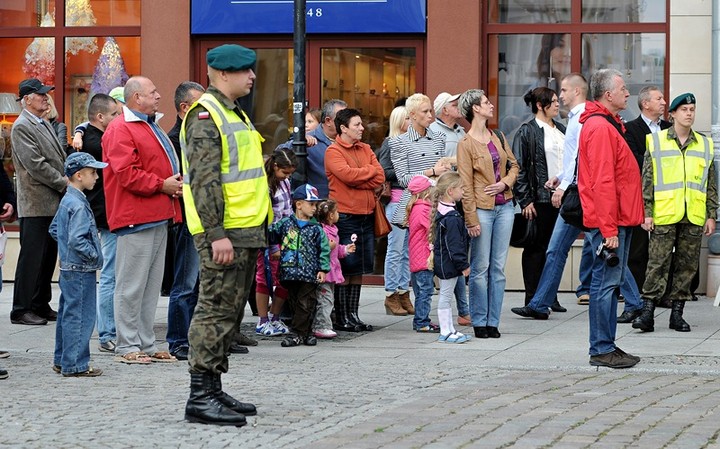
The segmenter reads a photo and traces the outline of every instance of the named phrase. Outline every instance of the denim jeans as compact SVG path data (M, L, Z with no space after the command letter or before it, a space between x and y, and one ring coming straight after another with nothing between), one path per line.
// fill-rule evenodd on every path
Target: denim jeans
M627 268L627 259L631 235L629 227L618 227L618 236L619 246L614 250L620 260L616 267L610 267L602 257L594 255L592 269L592 278L590 291L589 312L589 337L590 349L588 353L592 356L606 354L615 351L615 344L618 291L624 280L625 275L630 272ZM586 233L586 237L590 240L592 247L597 248L603 242L603 237L598 229L594 229Z
M580 284L576 290L576 296L579 297L583 295L589 295L592 276L592 268L594 256L594 252L596 248L592 248L590 241L586 233L584 238L579 269L579 274Z
M392 293L400 289L407 290L410 283L410 276L408 246L408 242L409 234L408 230L392 225L388 240L387 250L384 268L384 278L385 292ZM397 202L391 202L385 207L386 217L392 217L397 207Z
M200 261L198 253L194 245L192 236L185 225L181 224L172 229L171 235L175 249L174 281L170 293L168 305L168 326L166 338L171 352L175 351L181 347L188 347L188 330L199 295L199 277Z
M103 258L103 264L100 274L97 297L97 329L100 343L105 343L116 340L116 333L114 315L114 308L113 299L115 287L115 260L117 236L106 229L99 229L100 239Z
M435 288L434 281L434 275L432 271L428 270L411 273L411 278L413 290L415 297L415 315L413 319L413 329L416 330L431 324L430 315L432 301L432 297Z
M90 358L89 342L95 325L96 305L96 275L95 271L87 272L60 270L59 283L61 293L56 328L56 338L54 354L54 365L61 366L61 373L66 374L88 371Z
M498 327L500 318L506 281L504 270L509 248L509 244L514 218L514 207L511 201L503 205L497 206L490 210L477 209L477 213L481 227L480 236L471 239L470 262L470 286L469 290L471 318L474 327L483 327L487 326Z
M462 275L458 277L457 282L455 286L454 293L455 298L457 307L458 316L466 316L470 314L469 301L467 295L467 289L465 279Z

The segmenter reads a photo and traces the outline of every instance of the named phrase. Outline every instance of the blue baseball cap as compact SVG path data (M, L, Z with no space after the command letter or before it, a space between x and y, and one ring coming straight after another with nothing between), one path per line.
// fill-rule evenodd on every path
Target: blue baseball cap
M310 202L318 202L323 200L319 196L318 190L313 186L309 184L303 184L294 190L292 196L292 200L302 200Z
M101 169L107 167L107 163L97 161L93 156L85 152L76 152L69 155L64 164L65 173L68 178L83 168L90 167L90 168Z

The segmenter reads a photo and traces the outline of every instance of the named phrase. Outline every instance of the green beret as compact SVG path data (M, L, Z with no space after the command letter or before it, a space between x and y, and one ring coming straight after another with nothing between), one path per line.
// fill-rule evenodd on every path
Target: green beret
M684 93L684 94L677 96L672 102L669 109L669 112L673 112L679 107L684 104L696 104L695 96L691 93Z
M208 51L206 57L207 64L214 69L228 71L237 71L249 69L255 65L256 59L256 52L243 46L232 44L226 44L214 48Z

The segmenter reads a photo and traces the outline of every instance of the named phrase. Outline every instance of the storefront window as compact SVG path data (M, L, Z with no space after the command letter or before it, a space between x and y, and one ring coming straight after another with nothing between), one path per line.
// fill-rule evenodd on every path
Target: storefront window
M291 131L293 122L292 109L293 86L292 63L293 51L288 49L256 49L257 55L256 73L257 77L251 96L244 97L240 100L245 110L250 111L251 118L256 128L264 136L263 152L268 155L279 145L288 141L291 136Z
M582 0L582 18L583 22L596 23L632 23L665 22L666 14L666 0Z
M141 6L140 0L65 0L65 20L67 26L140 26Z
M50 5L55 0L38 0L34 1L18 0L5 0L0 2L0 27L40 27L44 17L49 14L52 9Z
M634 119L640 113L637 103L637 96L641 88L647 85L654 85L664 88L664 71L666 55L665 40L665 35L661 33L624 33L622 34L604 34L584 35L583 38L593 45L587 45L587 51L583 51L583 73L588 79L594 69L613 68L621 71L631 95L628 101L628 108L619 114L626 120Z
M563 23L570 22L571 0L490 0L488 4L489 21L492 23Z
M346 101L350 107L357 109L361 112L366 130L362 139L373 148L379 148L387 132L389 116L398 101L416 92L416 61L414 48L366 48L344 49L330 48L323 49L321 54L322 90L322 103L335 98ZM321 103L310 107L322 107Z

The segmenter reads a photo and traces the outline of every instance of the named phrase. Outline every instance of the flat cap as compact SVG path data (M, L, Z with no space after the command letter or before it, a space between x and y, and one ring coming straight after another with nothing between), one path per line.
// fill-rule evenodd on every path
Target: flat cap
M684 93L684 94L677 96L672 102L669 108L669 112L673 112L679 107L684 104L696 104L696 100L695 96L691 93Z
M208 51L206 57L207 64L214 69L228 71L238 71L252 68L256 62L256 55L255 51L239 45L233 44L224 44Z

